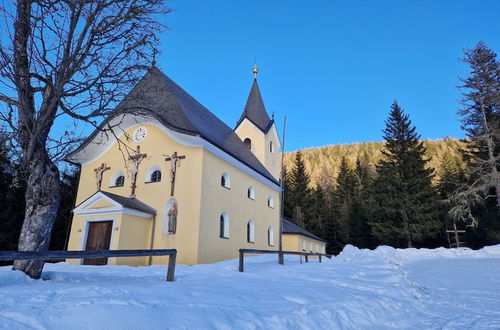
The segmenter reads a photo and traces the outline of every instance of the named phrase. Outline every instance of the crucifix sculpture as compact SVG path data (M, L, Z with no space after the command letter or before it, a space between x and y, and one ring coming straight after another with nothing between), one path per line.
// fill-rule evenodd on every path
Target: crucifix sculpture
M132 185L131 186L131 193L129 197L131 198L135 198L135 194L137 175L139 165L143 158L147 157L147 154L141 154L140 151L140 146L137 146L137 148L135 152L135 155L129 156L129 160L131 161L131 167L130 172Z
M103 172L110 169L110 167L106 167L106 164L102 162L101 166L95 169L94 170L96 174L96 186L98 191L101 190L101 186L102 180Z
M166 161L171 161L170 167L171 185L171 196L175 195L174 194L175 182L177 167L178 162L180 167L180 160L185 158L187 157L183 155L181 156L176 153L178 152L174 152L170 157L165 158Z

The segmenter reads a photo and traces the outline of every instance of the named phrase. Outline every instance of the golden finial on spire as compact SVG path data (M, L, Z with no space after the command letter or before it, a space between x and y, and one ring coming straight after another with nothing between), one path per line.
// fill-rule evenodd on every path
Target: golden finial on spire
M259 70L256 64L254 64L253 69L252 71L254 75L254 79L256 79L257 75Z

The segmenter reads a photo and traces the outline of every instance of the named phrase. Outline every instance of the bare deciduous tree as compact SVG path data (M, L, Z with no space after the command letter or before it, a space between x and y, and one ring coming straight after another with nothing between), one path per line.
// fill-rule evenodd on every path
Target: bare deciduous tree
M36 0L18 0L12 3L4 2L0 8L2 14L0 48L0 88L1 118L10 130L22 153L22 162L27 173L26 211L18 250L40 251L48 249L51 232L60 200L59 183L59 171L55 161L61 157L62 151L76 141L83 122L94 127L106 115L138 80L142 72L154 62L159 33L166 28L161 22L162 16L170 12L164 0ZM16 261L14 267L34 278L40 278L44 263L40 261Z

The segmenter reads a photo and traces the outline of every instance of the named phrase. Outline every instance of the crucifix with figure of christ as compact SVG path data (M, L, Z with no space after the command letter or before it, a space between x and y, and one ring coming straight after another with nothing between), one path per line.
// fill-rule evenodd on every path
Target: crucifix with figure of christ
M187 157L184 155L179 155L175 152L169 157L165 158L166 161L170 161L171 162L170 166L171 186L171 196L175 195L174 194L175 183L177 167L178 162L180 167L180 161L181 159L185 159Z
M137 146L137 148L135 152L135 155L129 156L129 160L131 161L131 167L130 172L132 185L131 186L131 191L130 198L135 198L135 194L137 175L139 165L143 158L147 157L147 154L141 154L140 151L140 146Z
M94 170L96 174L96 184L98 192L100 189L101 191L101 187L103 172L110 169L110 167L106 167L106 164L102 162L101 166L95 169Z

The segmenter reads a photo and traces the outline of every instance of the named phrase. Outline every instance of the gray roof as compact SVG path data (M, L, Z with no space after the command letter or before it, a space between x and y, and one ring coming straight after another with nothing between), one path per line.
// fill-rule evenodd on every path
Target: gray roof
M248 148L244 144L234 131L164 74L157 67L152 67L124 99L101 126L114 117L127 113L139 115L151 115L168 128L185 134L198 135L227 153L277 185L277 181ZM84 148L100 130L98 129L72 154Z
M135 210L139 211L153 215L156 215L156 210L144 203L134 198L130 198L103 191L98 191L92 195L83 202L78 205L80 205L95 195L99 192L103 194L116 202L126 208Z
M315 235L307 231L303 228L297 225L286 219L283 219L283 234L298 234L317 240L327 243L327 241L323 239L322 239Z
M246 118L259 128L259 129L265 133L267 133L275 121L270 119L265 108L258 85L257 81L258 80L254 79L243 113L238 121L236 127Z

